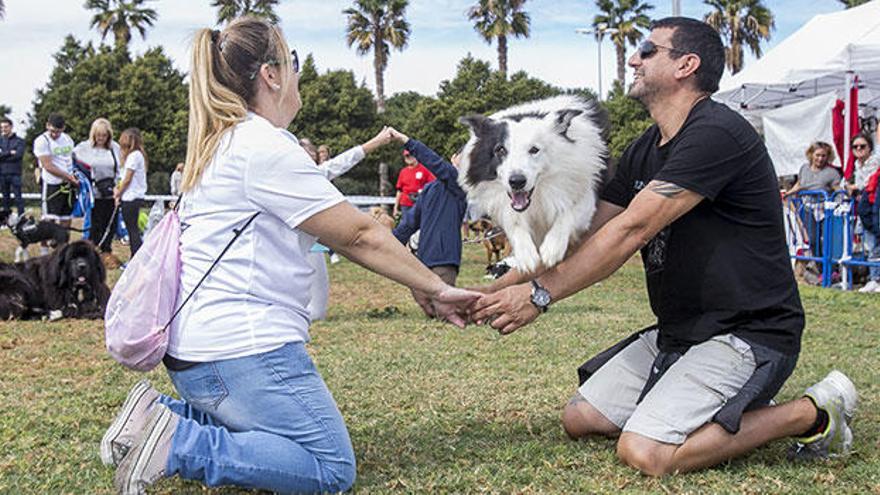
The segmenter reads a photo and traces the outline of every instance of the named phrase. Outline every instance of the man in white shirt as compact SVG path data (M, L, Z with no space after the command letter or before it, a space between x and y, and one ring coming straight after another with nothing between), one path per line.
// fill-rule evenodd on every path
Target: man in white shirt
M71 215L79 185L77 178L72 174L74 142L68 134L64 133L65 123L64 118L58 114L51 114L47 120L46 131L35 139L33 151L41 169L42 195L42 219L53 221L65 227L69 227Z

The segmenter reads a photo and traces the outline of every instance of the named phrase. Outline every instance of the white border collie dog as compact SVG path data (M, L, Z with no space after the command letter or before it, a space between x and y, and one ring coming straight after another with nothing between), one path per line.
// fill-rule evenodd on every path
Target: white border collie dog
M460 185L474 201L500 225L508 236L518 267L525 272L534 272L539 266L552 267L563 259L569 247L588 229L596 207L597 195L607 158L607 115L595 102L574 96L560 96L512 107L487 117L478 115L464 117L459 120L469 127L471 136L461 153Z

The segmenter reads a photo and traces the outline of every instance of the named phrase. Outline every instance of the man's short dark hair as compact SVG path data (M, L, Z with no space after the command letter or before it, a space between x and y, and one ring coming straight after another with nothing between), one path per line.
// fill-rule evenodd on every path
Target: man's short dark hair
M0 118L0 123L3 123L11 125L9 126L13 125L13 121L9 118L7 117L4 117Z
M700 66L695 73L698 89L711 94L717 91L724 70L725 56L724 47L719 33L707 23L695 19L683 17L668 17L654 21L651 25L651 30L662 28L670 28L674 30L671 40L672 47L681 52L692 53L700 57L701 62Z
M48 116L47 123L51 126L60 130L65 128L65 119L61 114L53 113Z

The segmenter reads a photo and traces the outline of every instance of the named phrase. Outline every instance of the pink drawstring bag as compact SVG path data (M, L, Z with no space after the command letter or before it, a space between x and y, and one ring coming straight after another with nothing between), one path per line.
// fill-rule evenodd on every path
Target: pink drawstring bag
M177 306L181 267L180 236L180 222L176 210L172 210L153 228L141 248L130 261L114 288L109 299L105 315L105 339L108 351L114 359L126 367L139 371L150 371L164 358L168 343L168 333L171 323L239 236L260 213L254 213L240 229L233 229L234 235L193 289L181 304Z
M175 312L179 289L181 264L180 245L180 222L176 211L172 210L153 228L140 249L130 261L114 287L108 302L105 317L105 338L108 351L115 360L129 368L140 371L150 371L163 359L168 343L168 328Z

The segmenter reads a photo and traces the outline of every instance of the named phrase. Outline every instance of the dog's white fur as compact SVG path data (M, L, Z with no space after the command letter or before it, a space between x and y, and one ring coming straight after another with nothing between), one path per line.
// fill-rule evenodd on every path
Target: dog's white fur
M502 227L510 240L518 268L526 272L535 272L539 266L552 267L564 258L568 249L588 229L596 207L597 194L602 172L606 166L607 147L600 128L591 116L596 112L595 103L573 96L562 96L515 106L489 116L493 122L507 122L507 135L503 144L507 151L498 168L496 179L471 184L468 179L468 167L480 166L471 155L480 137L479 130L465 117L461 121L470 127L471 137L463 150L459 180L470 200L474 201ZM525 176L527 183L524 190L531 190L531 202L525 211L514 211L509 194L513 191L508 181L513 173ZM547 115L542 118L523 118L517 122L513 117L525 114Z

